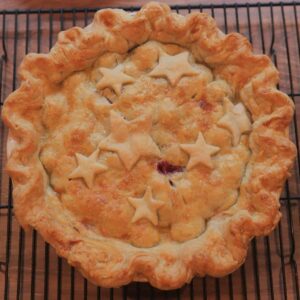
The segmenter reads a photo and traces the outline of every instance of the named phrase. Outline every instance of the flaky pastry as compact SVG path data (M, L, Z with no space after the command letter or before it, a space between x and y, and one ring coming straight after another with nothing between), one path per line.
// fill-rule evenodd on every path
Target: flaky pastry
M95 284L107 287L121 286L133 281L149 281L153 286L163 289L178 288L196 275L222 276L231 272L243 263L250 240L256 236L268 234L280 220L279 197L295 155L295 147L289 138L288 129L294 110L293 104L287 95L277 90L278 72L267 56L253 54L251 46L247 39L238 33L222 34L211 17L203 13L192 13L186 16L173 13L167 5L152 2L146 5L134 15L118 9L105 9L96 13L92 24L84 28L75 27L59 33L58 41L48 54L30 54L25 57L19 70L22 85L6 99L2 112L3 120L9 129L7 170L13 182L14 212L21 226L34 228L53 246L59 255L65 258Z

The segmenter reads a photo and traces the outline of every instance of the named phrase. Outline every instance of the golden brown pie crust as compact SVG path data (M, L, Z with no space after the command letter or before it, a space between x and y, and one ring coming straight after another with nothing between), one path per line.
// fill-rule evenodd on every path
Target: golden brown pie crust
M245 259L249 241L255 236L268 234L280 220L279 197L295 155L295 147L289 138L288 129L295 107L287 95L277 90L278 72L266 55L254 55L247 39L238 33L224 34L218 29L214 20L204 13L194 13L184 16L172 13L167 5L151 2L134 15L120 10L105 9L96 13L92 24L83 29L76 27L60 33L57 42L48 54L28 54L20 65L21 86L6 99L1 115L9 130L10 137L7 170L13 182L14 212L23 228L33 227L65 258L95 284L107 287L121 286L132 281L149 281L153 286L163 289L178 288L196 275L222 276L236 269ZM186 169L179 174L162 175L155 169L158 161L167 161ZM182 76L176 77L176 68L162 75L162 71L177 54L182 61ZM111 73L118 64L122 65L120 78ZM83 176L81 166L93 172ZM96 87L87 95L90 82ZM205 203L201 198L204 193L208 195ZM183 119L182 127L174 126ZM168 184L170 179L175 188ZM103 97L111 102L106 104Z

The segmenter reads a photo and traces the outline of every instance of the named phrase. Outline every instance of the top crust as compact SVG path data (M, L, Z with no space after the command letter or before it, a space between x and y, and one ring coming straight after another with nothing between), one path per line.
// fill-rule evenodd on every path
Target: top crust
M60 33L57 42L48 54L30 54L25 57L19 70L22 85L6 99L2 112L2 117L9 130L10 137L13 141L8 158L7 170L13 181L14 211L18 220L24 228L31 226L40 232L44 239L54 247L59 255L65 257L71 265L78 267L86 277L95 283L108 288L126 284L133 280L149 281L153 286L163 289L177 288L191 280L194 275L222 276L234 270L244 261L249 241L255 236L268 234L280 220L279 198L283 184L292 165L296 150L288 135L288 129L295 108L289 97L275 88L278 81L278 72L266 55L254 55L250 44L246 38L236 33L225 35L218 29L213 19L204 13L193 13L184 17L173 13L167 5L150 2L134 15L121 10L104 9L96 13L92 24L83 29L75 27ZM122 54L149 40L176 44L189 49L196 59L206 64L232 87L236 98L242 102L250 113L253 121L249 142L251 155L240 187L238 201L232 207L210 219L205 232L197 238L177 245L165 243L156 247L143 249L112 238L99 237L75 219L70 212L63 210L60 203L48 187L48 177L39 159L40 141L43 129L41 122L41 109L50 84L60 82L74 72L88 68L100 55L108 51Z

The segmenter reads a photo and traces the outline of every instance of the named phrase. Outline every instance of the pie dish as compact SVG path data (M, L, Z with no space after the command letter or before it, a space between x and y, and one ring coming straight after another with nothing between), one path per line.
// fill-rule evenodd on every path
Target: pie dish
M211 17L203 13L194 13L184 16L173 13L166 4L148 3L134 15L118 9L105 9L96 13L92 24L83 29L75 27L60 33L57 42L48 54L30 54L25 57L19 70L22 85L6 99L2 112L2 118L9 129L7 170L13 182L14 211L17 219L24 228L33 227L53 246L59 255L65 258L95 284L107 287L121 286L133 281L147 281L154 286L163 289L178 288L196 275L223 276L233 271L244 262L249 242L253 237L270 233L280 219L279 196L295 155L295 147L289 138L289 125L295 108L288 96L276 89L279 74L267 56L253 54L251 46L246 38L237 33L223 34Z

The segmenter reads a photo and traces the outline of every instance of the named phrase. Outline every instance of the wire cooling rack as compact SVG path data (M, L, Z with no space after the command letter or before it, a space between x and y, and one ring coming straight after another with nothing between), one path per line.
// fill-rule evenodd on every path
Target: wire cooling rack
M217 21L218 25L224 32L237 31L247 36L251 42L256 53L265 53L270 56L280 71L281 77L279 88L290 96L295 101L296 111L291 129L291 135L297 146L298 154L293 170L281 198L282 221L270 236L257 238L251 242L246 262L241 268L229 276L219 279L209 278L196 278L189 284L178 290L166 292L157 290L144 283L133 283L123 288L107 289L96 287L88 282L62 259L58 257L50 246L43 241L35 231L25 233L18 225L13 215L12 187L4 170L6 152L5 145L7 131L1 122L0 129L0 162L1 166L0 181L1 186L0 209L0 299L154 299L299 299L299 280L297 266L300 261L300 199L298 118L300 113L300 31L298 19L300 15L300 2L288 3L267 3L219 5L199 5L173 6L174 10L182 14L186 14L192 11L202 11L212 15ZM55 42L58 32L75 25L84 26L90 22L96 9L81 9L0 11L0 32L2 43L0 47L0 97L1 105L8 94L18 86L17 68L23 56L29 52L47 52ZM135 11L138 7L128 7L125 9Z

